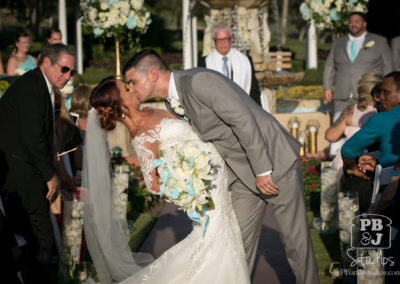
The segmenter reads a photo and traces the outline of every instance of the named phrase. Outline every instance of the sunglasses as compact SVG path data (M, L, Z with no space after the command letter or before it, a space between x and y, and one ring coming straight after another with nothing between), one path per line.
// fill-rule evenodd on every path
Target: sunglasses
M75 70L70 69L69 67L60 65L57 61L56 63L61 69L61 73L65 74L66 73L70 72L70 76L72 77L77 74L77 71Z

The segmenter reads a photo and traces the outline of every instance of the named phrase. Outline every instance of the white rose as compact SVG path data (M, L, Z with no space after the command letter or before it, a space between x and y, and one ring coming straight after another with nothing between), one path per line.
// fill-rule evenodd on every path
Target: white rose
M193 187L196 193L206 188L205 187L205 186L203 181L199 178L193 178Z
M107 2L102 2L100 5L100 9L103 10L107 10L109 7Z
M143 0L131 0L130 2L133 8L137 11L142 9L143 5Z

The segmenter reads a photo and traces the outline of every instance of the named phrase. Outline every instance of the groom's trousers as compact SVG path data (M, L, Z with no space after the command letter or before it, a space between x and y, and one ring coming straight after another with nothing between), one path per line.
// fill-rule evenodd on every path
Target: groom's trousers
M319 283L318 276L318 272L310 234L304 199L304 188L299 161L297 161L277 183L280 188L279 195L267 197L255 194L237 178L230 186L232 193L232 200L241 230L249 271L251 274L255 259L260 235L267 204L271 205L282 235L288 261L296 278L296 284L310 284Z

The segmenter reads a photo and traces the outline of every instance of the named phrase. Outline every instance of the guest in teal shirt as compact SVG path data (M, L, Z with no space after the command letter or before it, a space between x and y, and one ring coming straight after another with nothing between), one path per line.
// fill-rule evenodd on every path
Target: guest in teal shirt
M347 173L365 177L365 174L357 169L356 160L366 148L378 140L380 144L380 151L379 164L385 167L394 165L399 158L400 152L400 71L396 71L390 73L385 76L382 86L382 92L379 98L383 108L385 110L370 118L366 124L343 145L341 151L344 163L346 165Z

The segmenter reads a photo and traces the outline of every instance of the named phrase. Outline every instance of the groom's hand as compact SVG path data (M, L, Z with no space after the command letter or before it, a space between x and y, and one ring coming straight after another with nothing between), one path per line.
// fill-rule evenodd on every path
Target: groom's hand
M256 185L262 194L267 195L278 195L279 193L279 186L275 184L272 180L272 179L271 175L268 175L264 176L256 176Z

